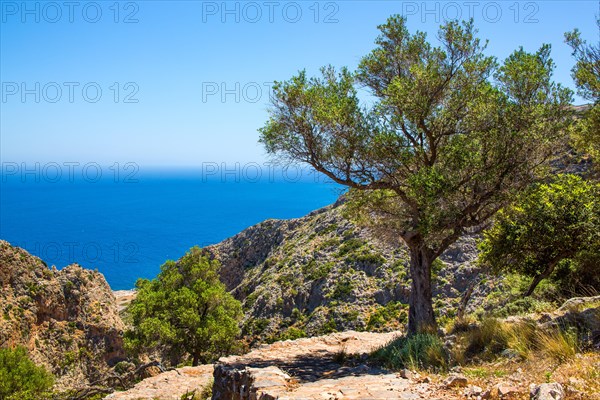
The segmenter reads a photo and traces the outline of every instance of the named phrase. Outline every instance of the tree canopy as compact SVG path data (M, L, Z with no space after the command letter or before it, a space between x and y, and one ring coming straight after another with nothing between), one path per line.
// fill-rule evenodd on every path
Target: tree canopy
M557 177L554 181L537 185L521 195L516 202L500 211L495 219L493 227L486 231L481 247L480 261L490 266L497 272L511 271L520 273L534 278L525 295L530 296L543 279L551 277L561 262L571 260L573 264L571 273L595 276L597 278L587 281L588 286L600 282L597 277L600 270L600 266L590 261L597 260L600 253L600 185L588 182L575 175L563 175ZM600 288L589 288L596 290Z
M578 94L588 101L592 102L591 106L584 109L581 120L574 126L574 136L579 147L592 156L597 162L600 155L600 43L590 44L583 40L579 31L576 29L565 34L566 41L572 48L576 63L572 70L572 75L578 90ZM600 33L600 17L597 17L596 22Z
M41 366L37 366L29 357L27 351L24 347L18 347L14 349L8 348L0 348L0 400L38 400L49 397L49 393L54 383L54 377Z
M285 161L307 163L336 182L351 188L351 201L359 198L362 208L376 224L389 226L409 246L411 257L411 295L409 317L409 333L435 328L431 296L431 263L467 230L480 227L517 192L535 180L568 122L570 91L552 81L553 62L550 56L550 45L544 45L534 54L519 48L500 65L495 58L484 55L486 45L477 38L473 22L450 22L440 27L437 47L429 43L424 32L409 33L404 17L392 16L381 26L375 49L363 58L356 72L343 68L338 72L331 66L323 68L321 76L309 78L304 70L287 81L275 83L269 120L260 130L262 142L268 151ZM366 105L360 102L359 88L365 88L369 96Z
M177 262L169 261L163 265L157 278L152 280L139 279L136 285L138 291L137 296L128 309L134 328L126 333L126 342L133 351L149 351L156 350L163 354L174 364L179 363L186 354L191 355L193 365L210 362L234 349L240 331L239 324L242 314L241 305L225 288L219 280L218 270L221 265L201 249L195 246Z

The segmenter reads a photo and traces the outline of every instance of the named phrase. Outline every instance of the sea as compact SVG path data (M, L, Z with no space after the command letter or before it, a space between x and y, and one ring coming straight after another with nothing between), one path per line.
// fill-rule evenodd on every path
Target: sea
M139 278L155 278L165 260L176 260L193 246L205 246L219 242L251 226L267 219L285 219L301 217L312 211L333 203L343 193L342 188L319 174L306 169L274 168L266 170L262 164L228 167L215 164L198 168L141 168L136 165L46 165L28 166L15 164L3 165L0 180L0 238L22 248L39 257L49 266L53 265L60 269L75 262L88 269L96 269L104 275L113 290L130 290Z

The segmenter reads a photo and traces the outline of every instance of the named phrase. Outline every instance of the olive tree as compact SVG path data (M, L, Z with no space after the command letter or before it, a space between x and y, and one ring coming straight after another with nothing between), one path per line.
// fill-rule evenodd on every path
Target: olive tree
M321 76L309 78L304 70L287 81L274 83L269 120L260 130L261 140L268 152L287 162L306 163L336 182L350 188L350 198L364 203L363 211L377 224L388 225L409 248L411 288L408 334L436 328L432 302L431 265L464 232L480 227L518 191L529 185L552 154L553 143L560 137L566 123L571 92L552 82L553 63L550 57L550 45L544 45L534 54L519 48L500 65L495 58L484 55L485 45L477 37L473 22L449 22L439 28L439 46L430 45L424 32L409 33L404 17L392 16L381 26L375 49L362 58L356 73L344 67L338 72L332 67L323 67ZM367 90L361 102L358 94L361 87Z

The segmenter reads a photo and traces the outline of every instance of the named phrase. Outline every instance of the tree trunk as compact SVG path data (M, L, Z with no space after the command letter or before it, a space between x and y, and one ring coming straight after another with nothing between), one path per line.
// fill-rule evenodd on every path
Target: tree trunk
M525 294L524 297L528 297L532 295L535 289L542 280L549 277L551 275L559 261L563 258L561 257L550 263L546 269L542 273L537 275L533 280L528 290Z
M431 265L433 261L433 257L423 244L414 244L410 245L410 273L412 282L409 305L409 312L408 335L425 332L437 332L437 327L434 315L432 303L431 272Z
M195 367L199 365L199 362L200 358L199 354L195 353L196 354L193 354L192 366Z

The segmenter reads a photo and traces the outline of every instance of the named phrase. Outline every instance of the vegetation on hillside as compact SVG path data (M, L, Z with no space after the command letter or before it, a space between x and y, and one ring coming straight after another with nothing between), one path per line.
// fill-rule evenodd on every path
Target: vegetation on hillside
M45 368L37 366L29 357L27 351L24 347L18 347L13 349L9 348L0 348L0 400L40 400L48 397L54 381L54 377Z
M218 275L219 263L198 247L194 247L177 262L169 261L162 266L160 274L153 280L139 279L136 285L138 293L128 310L133 329L125 333L126 345L135 353L157 351L174 366L181 363L187 355L191 356L192 365L212 362L220 356L227 354L236 349L237 339L240 333L239 324L242 313L240 303L227 292Z

